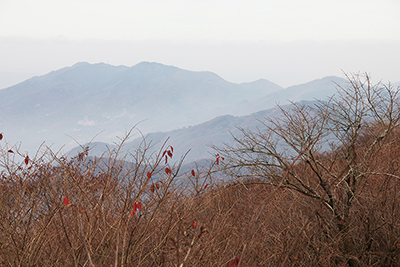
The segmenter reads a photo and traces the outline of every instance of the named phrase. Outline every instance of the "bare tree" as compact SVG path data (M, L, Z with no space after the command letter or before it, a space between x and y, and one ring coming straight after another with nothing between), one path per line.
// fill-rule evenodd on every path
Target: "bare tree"
M348 265L359 266L358 248L352 235L352 210L356 202L361 205L366 182L372 177L381 177L399 179L398 173L381 171L374 168L374 163L380 151L390 146L389 136L397 129L400 118L400 104L399 93L400 89L380 83L373 84L367 74L347 75L348 83L346 87L338 87L338 94L326 101L319 101L313 105L302 103L292 104L290 109L281 108L282 116L264 121L265 129L254 131L241 130L243 136L235 137L235 145L227 145L216 149L220 155L224 155L225 159L221 167L225 173L243 183L260 183L288 189L324 207L322 212L316 212L316 217L323 217L324 223L340 235L340 247Z

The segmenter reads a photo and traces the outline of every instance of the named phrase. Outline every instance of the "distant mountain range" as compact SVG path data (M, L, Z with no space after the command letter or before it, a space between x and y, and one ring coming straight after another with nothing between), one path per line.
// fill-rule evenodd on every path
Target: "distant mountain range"
M138 133L134 131L134 140L126 142L122 147L120 154L124 155L130 151L135 151L145 139L147 143L152 142L151 148L148 153L158 152L166 140L168 140L166 145L174 145L174 160L178 160L189 151L185 158L185 162L197 161L214 157L213 152L212 145L220 146L225 143L233 145L233 136L237 137L241 135L240 129L251 130L264 129L265 127L262 122L267 118L278 117L281 113L279 107L275 107L270 109L244 116L238 116L226 115L220 116L200 124L166 132L157 132L148 134L144 136L138 136ZM69 157L75 155L83 151L82 147L85 148L89 146L90 156L107 156L112 151L117 149L117 145L101 142L94 142L89 144L82 144L82 146L78 146L68 152ZM282 107L286 109L291 107L287 105ZM311 101L310 104L317 101Z
M153 132L148 138L158 141L170 136L170 141L178 143L182 150L192 149L189 159L197 159L205 156L204 144L223 142L230 136L229 131L235 131L235 126L248 127L255 127L258 119L275 112L272 108L277 104L285 105L289 100L294 101L320 99L333 95L336 90L336 84L345 85L346 80L338 77L330 76L304 84L292 86L285 89L272 82L261 79L254 82L237 84L226 81L214 73L189 71L156 63L143 62L131 67L110 65L102 63L97 64L81 63L55 71L39 77L34 77L16 85L0 90L0 130L10 143L23 142L21 148L33 153L43 141L55 150L65 144L65 151L77 145L74 139L81 144L85 144L97 134L103 131L95 140L109 143L116 140L116 136L123 136L126 131L139 122L138 128L145 134ZM134 146L134 140L129 146Z

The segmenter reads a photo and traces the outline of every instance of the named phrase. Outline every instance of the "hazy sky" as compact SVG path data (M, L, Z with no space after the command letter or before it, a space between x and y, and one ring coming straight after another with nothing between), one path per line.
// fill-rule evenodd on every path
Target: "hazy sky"
M342 72L369 72L373 78L395 82L400 81L399 63L400 59L400 0L259 0L239 1L229 0L112 0L0 0L0 72L5 82L4 73L17 74L18 79L33 75L41 75L53 70L72 65L80 61L86 61L91 63L104 62L114 65L134 65L142 61L153 61L195 71L205 70L212 71L231 82L246 82L264 78L283 86L297 84L330 75L342 76Z

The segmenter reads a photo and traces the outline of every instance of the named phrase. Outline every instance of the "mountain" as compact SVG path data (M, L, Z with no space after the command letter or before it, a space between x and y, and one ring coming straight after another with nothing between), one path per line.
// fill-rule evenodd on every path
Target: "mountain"
M155 63L143 62L131 67L121 66L112 66L104 63L92 64L82 62L38 77L34 77L16 85L0 90L0 128L11 144L23 140L22 149L33 153L44 140L56 150L64 143L67 149L79 143L85 143L99 133L101 140L111 142L117 136L123 135L125 131L140 122L139 127L143 132L168 131L181 127L198 124L224 114L243 115L259 110L251 107L241 108L265 96L284 88L266 80L259 80L251 83L233 84L210 72L195 72Z
M151 148L147 153L157 153L161 148L163 144L167 141L166 145L172 145L174 148L174 160L179 160L185 153L189 151L185 159L185 162L197 161L214 157L211 145L221 146L225 143L229 144L233 144L233 136L237 137L241 136L240 128L254 131L258 129L262 130L266 127L263 124L266 118L271 118L281 116L280 108L276 107L270 109L244 116L239 116L225 115L217 117L201 124L171 131L151 133L144 136L138 137L132 141L125 143L120 151L120 155L125 155L130 151L134 151L143 143L144 137L147 143L152 142ZM109 152L114 150L118 147L116 145L99 142L92 142L94 143L82 145L82 147L76 147L67 153L70 157L83 151L83 148L90 147L89 154L93 156L109 155ZM290 109L291 105L281 106L285 109ZM316 101L306 102L311 104Z
M256 100L251 103L252 108L259 110L267 109L276 105L285 105L291 102L298 102L302 100L308 100L325 99L335 94L338 86L346 86L347 80L339 77L333 76L328 76L323 78L319 79L303 84L291 86L283 90L276 91L261 98Z

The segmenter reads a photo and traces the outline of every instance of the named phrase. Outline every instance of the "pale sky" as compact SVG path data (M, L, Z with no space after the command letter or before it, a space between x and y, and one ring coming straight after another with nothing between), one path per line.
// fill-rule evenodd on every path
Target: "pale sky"
M34 75L40 75L82 61L93 63L103 62L111 64L132 66L142 61L152 61L196 71L211 71L232 82L247 82L263 78L285 87L330 75L342 76L342 72L368 72L376 79L395 82L400 81L399 63L400 59L400 0L249 0L245 1L209 0L140 0L34 0L0 0L0 72L12 75L18 74L19 79Z

